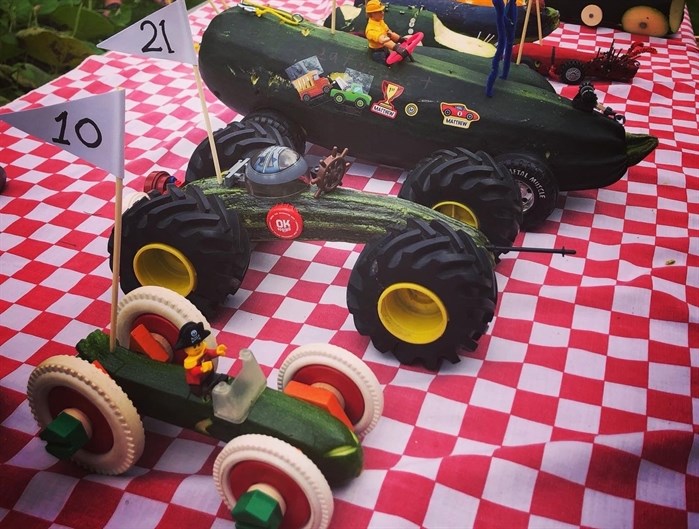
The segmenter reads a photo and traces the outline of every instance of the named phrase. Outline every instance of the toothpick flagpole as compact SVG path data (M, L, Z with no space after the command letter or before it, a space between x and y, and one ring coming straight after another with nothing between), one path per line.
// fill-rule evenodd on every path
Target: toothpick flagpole
M202 81L198 66L195 64L193 67L198 92L200 100L210 147L218 184L222 184L223 179L212 129L207 106L204 94Z
M110 347L110 352L114 352L116 345L117 313L118 296L119 290L120 266L121 242L122 214L123 175L116 178L115 191L115 219L113 235L112 270L113 272L111 294L111 310L109 339Z
M516 64L520 64L523 51L523 46L526 36L527 29L530 16L531 8L534 0L528 0L527 7L525 15L524 23L517 56ZM515 0L509 0L512 1L517 1Z
M331 34L335 34L336 22L336 8L337 4L336 0L332 0L331 22Z

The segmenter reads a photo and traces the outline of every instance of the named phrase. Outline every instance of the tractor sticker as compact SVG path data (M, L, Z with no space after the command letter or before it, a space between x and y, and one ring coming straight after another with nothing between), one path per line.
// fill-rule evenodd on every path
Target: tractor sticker
M478 113L468 108L464 104L458 103L448 103L442 102L440 105L440 110L443 116L443 124L450 126L458 127L468 129L472 123L481 119Z
M369 106L372 101L369 91L374 76L349 68L342 74L336 75L333 79L333 86L330 91L330 97L338 104L350 109L355 108L361 110Z
M329 94L331 90L331 82L328 77L322 76L323 70L317 56L312 56L296 63L285 69L286 73L294 87L297 91L301 100L307 102L325 94Z
M395 119L397 112L392 102L403 93L404 87L383 79L382 84L383 99L372 105L371 111L382 116L387 117L391 119Z

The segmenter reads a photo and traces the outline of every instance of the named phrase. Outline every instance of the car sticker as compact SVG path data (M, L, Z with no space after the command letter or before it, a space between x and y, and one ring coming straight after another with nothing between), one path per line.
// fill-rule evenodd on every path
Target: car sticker
M479 121L481 116L475 111L470 109L463 103L454 103L440 102L440 108L443 118L443 124L450 126L458 127L468 129L472 122Z
M286 73L294 87L297 91L301 100L307 102L324 95L328 95L331 90L331 81L327 76L323 76L323 69L316 55L302 60L285 69Z
M342 74L333 76L333 85L330 92L330 96L336 104L343 106L343 110L362 110L370 105L372 101L369 91L373 80L373 75L372 75L349 68Z
M382 116L387 117L391 119L395 119L397 112L392 102L403 93L404 87L401 86L387 80L382 80L382 90L384 98L371 106L371 111Z

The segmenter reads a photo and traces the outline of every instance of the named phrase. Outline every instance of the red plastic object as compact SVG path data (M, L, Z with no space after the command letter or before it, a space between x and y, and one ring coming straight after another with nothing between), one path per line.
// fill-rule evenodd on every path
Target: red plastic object
M303 232L303 220L300 214L296 208L290 204L277 204L270 209L266 217L266 224L271 233L277 237L283 239L295 239Z
M411 55L412 53L422 40L424 36L423 32L418 32L414 34L407 37L403 45ZM386 65L392 65L399 62L403 60L403 58L400 54L395 51L391 51L389 55L386 60Z
M326 389L312 386L291 380L284 389L284 393L288 395L323 409L343 422L349 429L353 429L353 425L334 394L330 391Z
M175 182L174 177L165 171L152 171L146 178L143 190L147 193L152 190L156 190L162 193L165 193L167 185Z

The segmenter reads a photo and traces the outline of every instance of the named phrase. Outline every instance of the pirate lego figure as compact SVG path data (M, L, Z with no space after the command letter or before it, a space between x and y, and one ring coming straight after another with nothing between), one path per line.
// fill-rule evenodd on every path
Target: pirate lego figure
M178 340L175 346L176 350L183 349L187 356L184 361L185 377L192 393L199 397L204 397L209 395L212 389L218 382L227 380L227 375L215 373L214 359L225 354L227 347L221 343L214 349L207 349L205 339L210 335L210 331L205 329L202 322L187 322L180 328Z

